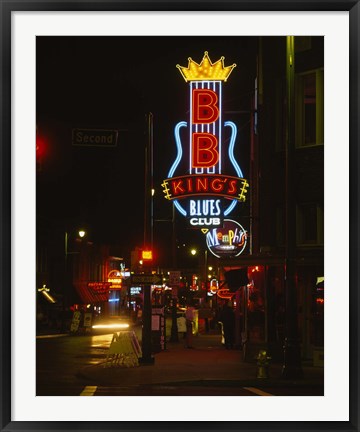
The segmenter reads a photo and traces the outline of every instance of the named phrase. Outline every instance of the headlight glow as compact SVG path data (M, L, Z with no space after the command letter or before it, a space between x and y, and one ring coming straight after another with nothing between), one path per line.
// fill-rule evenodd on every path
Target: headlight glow
M127 323L114 323L110 324L97 324L92 326L93 329L118 329L129 328L129 324Z

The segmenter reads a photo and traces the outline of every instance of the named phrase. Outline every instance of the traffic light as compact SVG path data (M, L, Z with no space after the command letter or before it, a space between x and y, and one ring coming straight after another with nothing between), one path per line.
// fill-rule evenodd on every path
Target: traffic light
M44 137L43 137L38 134L36 134L36 169L37 171L41 171L42 169L42 165L44 154L45 156L46 145Z
M39 159L43 157L45 152L45 139L37 134L36 139L36 158Z
M141 257L142 255L142 260L145 261L152 261L153 257L153 253L152 250L142 250L141 253L142 253Z

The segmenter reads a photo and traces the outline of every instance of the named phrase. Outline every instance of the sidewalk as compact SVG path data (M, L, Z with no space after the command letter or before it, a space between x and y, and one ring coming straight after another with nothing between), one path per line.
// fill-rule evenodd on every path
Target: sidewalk
M221 344L221 336L217 334L201 334L194 337L194 349L188 349L184 347L184 340L180 338L178 343L167 342L166 350L154 355L154 364L131 367L120 366L116 367L104 367L105 360L95 365L88 366L79 371L79 376L88 379L89 385L108 386L115 385L128 386L170 384L193 386L206 385L228 387L260 386L263 388L272 386L293 386L297 387L310 386L323 386L323 368L317 368L310 366L303 366L304 377L300 380L284 380L281 376L282 364L270 364L269 371L269 378L257 379L257 367L256 362L244 362L242 350L226 350Z

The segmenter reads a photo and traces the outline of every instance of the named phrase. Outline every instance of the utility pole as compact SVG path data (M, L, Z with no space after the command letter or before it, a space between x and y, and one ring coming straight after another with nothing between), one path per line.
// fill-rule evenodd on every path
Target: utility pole
M152 251L153 243L153 227L154 223L153 206L153 196L154 192L153 177L153 114L150 113L146 115L145 147L144 164L144 186L145 190L144 197L144 248L150 248Z
M286 81L287 89L286 93L287 107L286 152L286 194L285 198L286 210L285 220L286 230L285 282L285 297L286 301L285 324L284 359L282 374L283 378L290 379L295 379L302 378L301 355L298 333L298 326L296 270L296 210L295 187L294 183L295 179L295 166L294 162L295 150L295 63L294 36L286 36Z
M144 172L144 228L144 250L152 249L153 245L153 116L150 112L146 117L147 128L146 128ZM154 357L152 357L151 330L152 309L151 298L151 285L147 283L144 287L143 317L142 336L142 356L139 360L140 364L149 365L154 364ZM147 271L151 270L150 263Z

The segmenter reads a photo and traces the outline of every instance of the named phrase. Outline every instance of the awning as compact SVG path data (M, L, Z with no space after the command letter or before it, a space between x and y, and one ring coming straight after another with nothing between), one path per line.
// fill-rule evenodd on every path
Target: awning
M107 302L109 298L108 294L109 290L110 289L107 289L102 291L98 291L91 289L93 288L88 287L88 282L86 281L80 281L75 284L75 288L77 293L81 300L80 302L84 304L90 304L103 302Z

